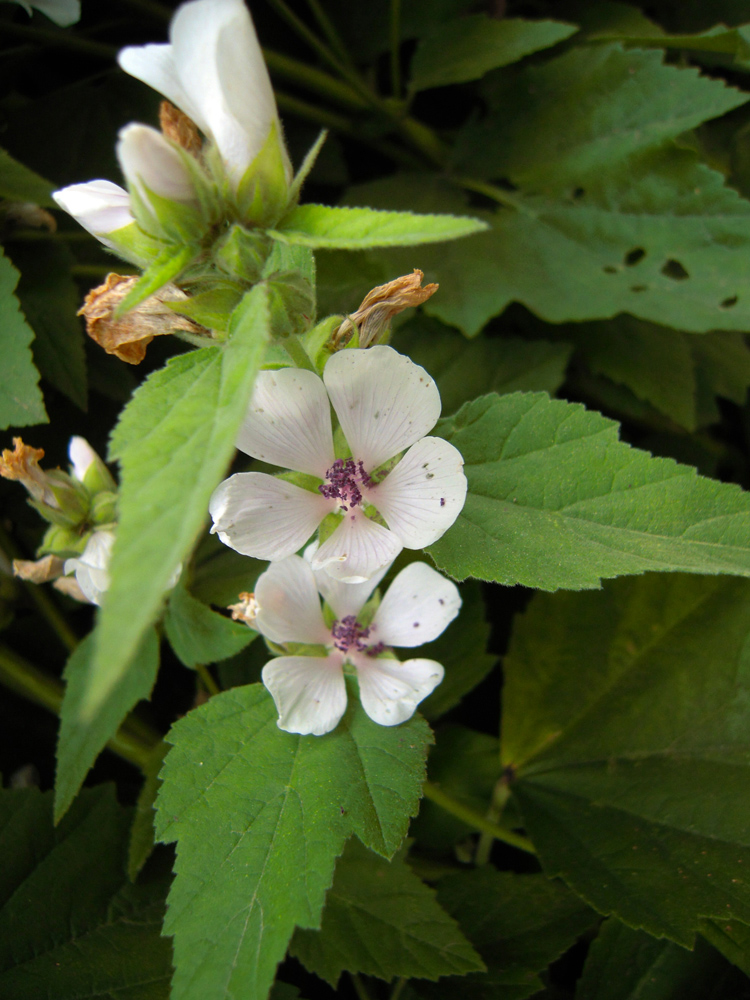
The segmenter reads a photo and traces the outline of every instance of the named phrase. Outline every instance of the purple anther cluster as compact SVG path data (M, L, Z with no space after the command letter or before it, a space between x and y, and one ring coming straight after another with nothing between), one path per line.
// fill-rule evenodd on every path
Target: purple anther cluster
M373 657L380 654L386 648L382 642L369 646L366 641L370 633L370 628L361 626L358 622L355 615L349 615L334 622L331 630L335 647L345 654L354 647L357 651Z
M327 470L326 476L327 482L318 487L319 492L328 499L336 499L340 501L340 509L346 511L351 507L358 506L362 501L361 485L372 486L373 482L365 470L361 460L357 462L350 458L345 460L337 459L331 468Z

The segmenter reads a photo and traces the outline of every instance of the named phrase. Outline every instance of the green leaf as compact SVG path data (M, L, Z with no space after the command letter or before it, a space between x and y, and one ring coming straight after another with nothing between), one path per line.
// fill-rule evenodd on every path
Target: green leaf
M447 876L438 883L438 901L455 917L486 963L488 972L442 982L436 987L419 987L419 994L428 997L452 997L476 1000L521 1000L543 988L538 974L571 946L579 935L595 923L596 915L559 882L550 881L542 874L522 875L497 871L489 864L473 870Z
M597 594L538 595L518 621L505 664L501 760L515 775L514 792L546 873L561 876L579 894L602 913L613 913L627 925L690 947L703 918L750 921L750 889L743 871L750 862L750 810L742 791L748 781L746 737L750 691L745 664L750 643L750 583L740 580L650 575L641 579L614 582Z
M719 985L728 985L725 980L740 979L715 952L699 941L694 951L689 951L671 942L651 937L641 931L634 931L610 917L603 925L589 952L583 972L576 989L576 1000L704 1000L708 997L731 995L720 992Z
M497 738L457 725L445 725L440 728L435 746L430 753L428 763L428 779L449 796L483 816L487 813L494 787L500 776L499 746ZM410 832L420 844L432 851L450 851L457 843L475 831L425 798L422 803L418 817L413 822Z
M129 811L118 806L111 785L83 791L59 826L52 825L52 794L34 790L0 791L0 842L3 858L0 880L0 993L15 1000L37 1000L44 995L60 1000L80 1000L119 996L134 1000L167 1000L169 994L170 944L159 936L165 889L157 883L136 887L126 885L124 870Z
M112 582L97 627L97 648L81 713L90 718L126 669L142 633L155 618L172 574L192 545L205 520L210 496L232 457L236 435L246 411L255 376L267 345L269 323L266 290L261 284L249 291L234 313L228 343L222 348L207 348L173 358L164 369L147 378L124 411L112 436L110 454L121 463L118 531L111 564Z
M209 664L234 656L257 637L257 633L242 622L235 621L212 610L205 604L193 597L180 582L171 592L164 621L165 630L172 648L185 666L193 668L200 664Z
M575 25L551 21L529 21L518 18L505 18L501 20L478 14L450 20L440 24L419 43L412 61L410 90L415 91L478 79L490 70L513 63L532 53L552 46L578 31Z
M507 396L488 395L466 405L453 417L438 423L437 432L462 452L469 488L466 503L454 526L428 550L439 567L459 579L471 576L507 584L521 584L546 590L597 588L602 578L659 570L750 575L750 496L736 486L697 476L693 469L630 447L618 439L618 424L578 405L550 399L544 394L515 394Z
M19 162L4 150L0 148L0 198L13 202L28 202L48 208L56 207L51 195L53 188L52 184Z
M562 335L575 345L578 358L593 372L625 385L639 398L647 402L681 426L691 431L720 418L715 396L720 395L742 405L750 382L750 351L742 334L716 332L700 337L624 316L605 323L579 324L566 328Z
M419 315L398 330L394 338L395 347L429 372L438 384L444 416L453 413L464 403L491 391L503 394L519 391L546 391L553 395L562 383L573 345L540 340L528 341L509 336L477 339L471 342L433 318Z
M232 603L237 603L240 592L252 592L257 578L267 567L267 562L240 555L227 547L216 536L207 533L201 540L196 551L193 577L191 583L191 594L204 603L225 607Z
M151 296L166 284L178 277L198 253L195 247L189 246L169 246L162 250L143 272L138 281L118 305L115 311L115 318L121 317Z
M38 385L39 375L33 363L30 345L34 336L25 320L14 292L20 275L0 250L0 325L3 331L5 347L0 385L0 430L12 426L24 426L47 422L48 419Z
M355 840L350 840L336 864L333 884L327 895L320 930L296 930L289 952L307 968L335 988L343 971L371 975L388 981L397 976L435 980L444 975L462 975L484 969L482 961L462 934L456 923L436 902L435 893L418 878L399 855L389 862L369 851Z
M31 244L13 244L13 261L22 273L17 292L24 313L35 334L33 354L41 375L82 409L87 407L87 385L83 333L77 313L80 303L80 294L71 274L72 256L66 246L50 241Z
M480 584L474 581L468 581L460 587L462 602L461 613L436 640L421 647L420 656L435 660L445 667L445 676L441 684L420 704L420 712L430 721L438 718L456 705L487 676L497 662L497 657L487 651L490 634L490 626L486 619L485 604Z
M479 219L442 214L417 215L411 212L396 212L378 211L368 208L346 208L307 204L293 209L270 234L278 240L294 245L328 249L364 249L369 247L406 246L457 239L487 229L486 223Z
M55 789L55 822L59 822L77 795L86 776L108 741L115 733L127 715L140 700L149 698L157 675L159 663L159 642L155 630L150 629L145 634L128 670L109 691L94 717L87 723L81 721L80 715L81 705L86 694L94 651L94 638L92 633L81 641L69 658L63 676L66 683L60 714L60 729L58 738Z
M700 933L705 938L730 961L750 977L750 925L734 919L728 920L715 920L704 920L700 922Z
M161 740L152 750L141 769L144 776L144 783L136 803L135 812L130 833L127 868L130 881L134 882L154 849L154 807L160 783L159 773L169 746Z
M323 737L290 735L276 728L276 708L263 686L253 685L221 693L174 725L168 739L173 744L162 773L163 784L157 800L157 838L177 841L176 877L170 896L165 931L175 936L175 975L172 997L176 1000L231 994L237 1000L264 1000L295 926L317 928L325 896L332 879L335 860L352 832L367 846L386 857L397 851L420 798L429 729L419 717L395 728L380 727L367 718L351 688L348 711L335 731Z

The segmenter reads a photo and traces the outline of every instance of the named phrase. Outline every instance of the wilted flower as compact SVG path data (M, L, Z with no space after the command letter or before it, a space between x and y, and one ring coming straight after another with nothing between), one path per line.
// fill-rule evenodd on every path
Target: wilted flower
M362 611L385 570L365 584L345 584L313 571L307 560L295 555L274 563L258 578L254 597L257 604L253 627L276 644L296 643L323 647L319 655L299 652L274 658L263 668L262 679L273 698L279 713L278 726L287 732L320 735L333 730L345 712L347 698L344 671L349 666L356 672L362 706L370 718L384 726L396 725L411 717L416 707L443 679L444 668L431 659L396 660L390 646L414 647L437 638L458 613L462 601L455 585L424 563L412 563L397 575L371 619L366 621ZM336 616L331 627L324 622L319 591Z
M429 299L438 289L438 284L432 282L422 288L423 272L415 268L412 274L401 276L383 285L373 288L365 297L357 310L345 318L332 337L335 344L347 344L356 326L359 331L359 346L364 349L381 339L389 328L393 317L407 308L417 307Z
M391 348L382 345L366 350L344 350L330 357L322 379L310 371L294 368L260 372L237 444L238 448L252 457L317 478L310 490L264 473L239 473L219 484L209 502L214 528L223 542L243 554L271 560L281 559L299 550L329 513L339 515L338 523L316 553L313 566L349 583L364 581L392 561L402 548L420 549L434 542L452 525L464 505L467 487L460 451L441 438L425 437L439 417L441 406L437 386L425 370ZM352 453L350 458L335 458L330 409L332 404ZM382 468L405 451L395 465Z

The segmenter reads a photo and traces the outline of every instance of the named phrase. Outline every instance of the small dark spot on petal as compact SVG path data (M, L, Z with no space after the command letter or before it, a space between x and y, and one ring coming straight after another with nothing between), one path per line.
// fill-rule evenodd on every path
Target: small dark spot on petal
M412 626L416 628L419 627L420 622L414 622Z

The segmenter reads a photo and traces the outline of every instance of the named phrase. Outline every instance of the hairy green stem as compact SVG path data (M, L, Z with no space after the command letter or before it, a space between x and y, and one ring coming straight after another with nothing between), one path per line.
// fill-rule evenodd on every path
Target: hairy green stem
M64 688L61 681L48 675L6 647L0 647L0 683L59 716L63 698ZM151 751L161 738L153 731L151 743L142 736L137 736L123 724L108 742L107 747L123 759L142 769L147 765ZM139 722L139 728L146 732L145 724Z
M478 813L447 795L436 785L428 781L424 783L423 790L424 796L440 808L459 819L467 825L480 832L490 834L494 838L533 855L537 851L529 838L492 823Z

